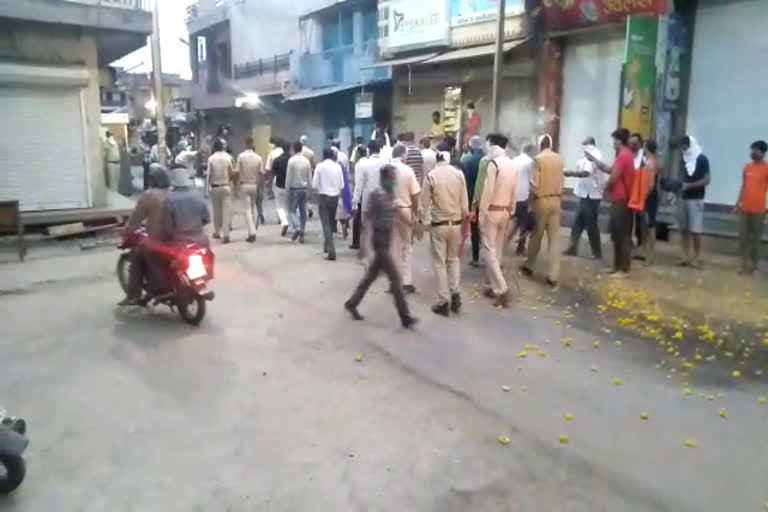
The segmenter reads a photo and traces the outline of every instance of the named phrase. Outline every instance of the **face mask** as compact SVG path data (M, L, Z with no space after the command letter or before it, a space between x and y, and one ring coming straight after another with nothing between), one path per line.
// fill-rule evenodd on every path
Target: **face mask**
M395 180L391 179L385 179L387 180L382 180L381 185L384 190L390 191L394 189L395 184Z

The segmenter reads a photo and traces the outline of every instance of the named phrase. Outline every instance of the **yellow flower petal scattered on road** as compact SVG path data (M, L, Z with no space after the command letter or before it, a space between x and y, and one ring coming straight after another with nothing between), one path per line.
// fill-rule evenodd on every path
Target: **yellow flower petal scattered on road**
M523 358L527 357L527 352L523 351L520 351L517 355L518 358Z
M564 415L565 419L569 421L573 419L573 414L569 413L567 413Z
M496 308L498 310L502 310L503 308L503 306L501 305L497 305Z
M506 385L502 385L501 389L502 389L503 392L508 392L512 389L510 387Z
M595 340L593 343L594 348L599 348L601 343L599 340Z
M622 341L618 340L613 343L617 346L622 346Z
M498 441L500 444L505 445L509 444L510 440L508 436L502 435L500 437L499 435Z
M701 360L702 358L701 354L696 353L694 356L694 359L697 361Z
M709 401L713 401L715 398L715 396L711 394L708 394L706 397L707 400Z
M683 391L683 392L685 395L689 395L691 392L692 391L688 388L684 388Z
M682 339L683 337L683 336L682 332L678 331L672 336L675 339Z
M538 349L538 346L527 343L523 346L524 351L525 350L534 350Z
M620 386L624 383L623 382L622 380L618 378L614 378L613 381L612 380L614 386Z
M598 371L598 367L597 366L593 364L594 365L590 365L590 369L592 372L596 372Z
M694 367L694 365L693 364L689 362L686 362L682 364L682 367L686 369L690 369Z
M533 306L529 308L529 311L534 312L538 311L538 307Z
M604 312L609 308L605 305L598 305L597 308L600 312Z
M738 370L733 370L732 375L734 378L738 378L741 377L741 372Z
M758 397L758 399L757 399L759 404L765 404L766 402L766 398L764 397Z
M650 415L646 412L642 412L640 415L640 418L644 420L648 420L649 416Z
M355 361L360 362L362 362L363 358L361 354L357 354L355 357Z
M686 439L684 443L685 446L691 448L696 448L697 446L697 441L694 439Z
M569 438L567 435L563 434L562 433L559 437L559 440L561 444L566 444L569 442Z
M561 344L562 344L567 347L570 347L573 341L572 339L568 338L560 340Z
M722 409L718 411L718 415L720 418L727 419L727 411L724 409Z
M546 357L547 353L543 350L538 352L539 357Z

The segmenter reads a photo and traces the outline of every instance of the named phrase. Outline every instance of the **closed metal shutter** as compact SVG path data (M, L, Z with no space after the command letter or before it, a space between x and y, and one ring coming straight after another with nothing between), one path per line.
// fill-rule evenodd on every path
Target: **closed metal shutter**
M0 86L0 111L4 117L0 127L0 200L20 200L22 211L52 210L90 207L88 178L85 153L83 113L79 88Z

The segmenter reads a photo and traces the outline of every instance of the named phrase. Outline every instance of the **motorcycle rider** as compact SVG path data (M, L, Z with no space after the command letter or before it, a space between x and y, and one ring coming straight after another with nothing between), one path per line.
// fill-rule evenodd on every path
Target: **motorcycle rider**
M150 165L149 178L149 188L140 197L127 223L127 230L132 233L145 224L148 237L141 246L135 249L130 267L129 288L126 298L118 304L122 306L135 305L140 301L145 276L151 271L153 264L152 246L163 242L166 237L166 200L170 183L167 170L160 164L154 163Z

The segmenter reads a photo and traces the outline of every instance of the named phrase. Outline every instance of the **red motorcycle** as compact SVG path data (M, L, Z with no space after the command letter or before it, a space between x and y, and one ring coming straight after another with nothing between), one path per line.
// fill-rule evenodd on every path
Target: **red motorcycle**
M138 249L149 252L157 263L158 270L162 267L162 276L152 277L156 272L146 272L143 284L142 296L139 302L141 306L164 304L172 309L176 309L183 320L192 325L199 325L206 313L206 302L213 300L216 294L208 288L208 284L213 278L213 254L209 248L198 244L189 243L178 246L163 244L149 239L145 230L141 229L136 231L125 231L122 242L118 247L122 252L118 259L116 271L121 287L127 294L129 290L130 268Z

